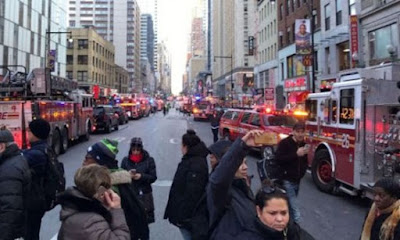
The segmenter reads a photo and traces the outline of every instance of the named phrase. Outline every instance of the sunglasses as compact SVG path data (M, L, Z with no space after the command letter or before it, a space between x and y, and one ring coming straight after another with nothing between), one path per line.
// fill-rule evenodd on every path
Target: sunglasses
M277 192L281 193L286 194L286 191L284 189L276 187L270 186L265 186L260 190L266 194L271 194Z

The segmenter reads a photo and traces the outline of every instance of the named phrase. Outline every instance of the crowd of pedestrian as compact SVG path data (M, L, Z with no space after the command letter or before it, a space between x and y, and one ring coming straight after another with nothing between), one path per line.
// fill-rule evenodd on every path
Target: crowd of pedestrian
M297 196L300 184L307 167L306 160L308 149L304 141L304 124L298 123L293 128L292 134L280 142L277 148L276 160L282 170L278 181L264 180L261 188L254 194L250 185L246 157L250 149L261 146L254 141L263 131L252 130L234 142L216 139L208 148L194 130L189 129L182 137L181 144L182 158L177 167L170 190L164 218L179 229L184 239L203 240L229 240L233 239L260 240L314 240L313 236L300 226L301 221ZM149 224L156 222L152 185L157 179L156 164L150 149L146 149L141 138L133 137L130 142L129 150L118 167L118 142L106 139L97 142L88 148L80 168L75 172L74 185L57 194L57 204L61 205L60 217L61 225L57 239L66 240L86 239L90 240L123 239L145 240L150 239ZM50 124L41 118L31 121L27 130L30 149L22 151L18 148L10 131L4 128L0 128L0 240L31 239L39 239L42 218L46 212L54 207L54 199L48 196L48 192L52 163L56 162L51 156L47 142L50 130ZM400 240L400 185L393 179L383 178L373 185L374 198L360 235L360 240Z

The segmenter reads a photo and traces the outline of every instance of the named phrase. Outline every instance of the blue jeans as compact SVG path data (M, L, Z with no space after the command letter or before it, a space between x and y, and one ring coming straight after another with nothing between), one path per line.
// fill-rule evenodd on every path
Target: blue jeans
M180 231L184 240L191 240L191 233L187 230L184 228L179 228Z
M293 219L294 222L299 223L301 218L298 200L299 184L295 183L285 180L283 180L283 185L286 191L289 201L289 206L290 218Z

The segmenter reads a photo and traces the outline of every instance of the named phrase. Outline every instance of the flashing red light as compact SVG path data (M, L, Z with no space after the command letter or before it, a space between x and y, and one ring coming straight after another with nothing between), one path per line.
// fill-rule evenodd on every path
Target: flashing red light
M266 113L271 113L272 111L272 109L271 108L267 108L265 109Z

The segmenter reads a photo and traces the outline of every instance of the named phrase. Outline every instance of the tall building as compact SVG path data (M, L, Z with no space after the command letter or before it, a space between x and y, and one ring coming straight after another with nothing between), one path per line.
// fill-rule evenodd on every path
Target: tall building
M256 88L262 90L257 92L265 91L274 92L280 92L275 90L275 81L277 81L278 75L278 63L277 59L278 53L278 40L277 17L277 8L274 0L258 0L256 19L254 24L255 28L254 37L255 35L254 43L256 46L256 52L255 50L257 64L254 69ZM260 99L260 102L264 102L265 104L275 106L275 100L270 96L264 95L265 99Z
M314 43L319 42L321 24L320 5L323 6L323 1L310 0L300 1L293 1L279 0L276 2L278 9L278 42L279 50L278 54L279 68L279 81L277 81L278 85L282 86L284 91L283 95L284 99L277 99L277 102L284 102L288 105L285 107L296 108L304 108L306 96L310 92L311 92L315 83L315 77L316 73L312 73L311 69L312 61L309 67L304 66L304 57L301 55L296 55L295 37L300 28L296 29L296 19L310 19L309 27L304 27L311 39L312 29L314 29ZM316 48L317 44L315 44L313 60L318 63ZM305 26L307 26L307 22L306 20ZM284 106L278 106L279 108Z
M141 45L140 49L141 51L140 58L142 59L146 59L150 63L154 63L154 33L152 17L150 14L142 14L141 19L141 37L140 41ZM151 64L151 68L154 72L154 66L155 65Z
M158 71L157 67L158 67L158 39L158 0L137 0L139 6L142 14L150 14L152 17L153 24L154 38L154 58L153 67L154 71Z
M24 0L0 0L0 65L20 65L25 66L28 72L35 68L45 68L45 53L49 50L55 50L56 58L53 74L65 77L66 61L66 45L69 34L59 33L46 33L49 32L65 32L67 27L67 3L61 0L26 1ZM10 69L18 71L23 71L23 69L10 67ZM51 43L48 47L48 39ZM0 74L2 73L2 69L0 69Z
M158 68L160 75L160 85L157 86L159 91L160 90L163 92L168 94L171 93L171 62L170 64L171 58L165 43L161 42L158 47L159 51Z
M234 1L212 1L212 38L211 42L212 46L212 56L215 61L212 62L212 71L214 82L214 93L219 96L231 99L235 99L240 101L250 94L254 84L254 79L253 70L255 63L254 48L250 42L254 39L252 26L254 26L256 12L257 2L253 1L236 0Z
M205 49L206 39L205 32L203 26L203 18L194 18L192 21L191 40L191 52L193 57L200 56L205 56Z
M141 89L137 86L140 82L140 12L136 0L93 1L70 0L69 3L70 8L69 15L69 23L71 27L95 26L97 32L105 39L112 42L116 46L115 51L115 57L116 64L123 67L128 70L130 79L130 90L137 92L141 92Z
M92 92L93 86L97 85L99 87L101 95L107 96L111 92L110 89L116 89L120 92L127 92L128 82L128 72L125 77L122 70L118 70L118 76L116 76L116 69L122 68L116 65L115 64L115 48L112 43L104 39L95 31L93 27L88 27L84 28L69 28L68 31L72 32L73 39L72 43L68 43L67 58L67 78L77 80L80 88L84 89L88 92Z

